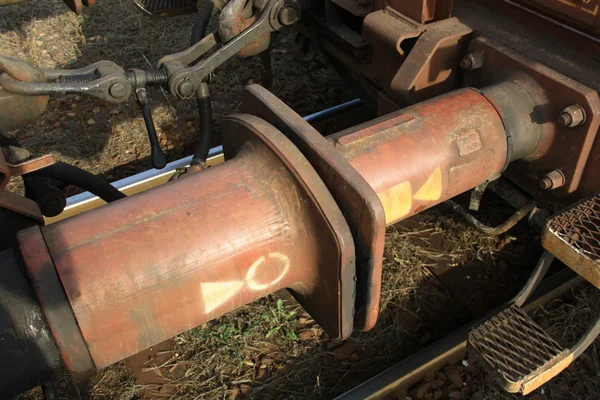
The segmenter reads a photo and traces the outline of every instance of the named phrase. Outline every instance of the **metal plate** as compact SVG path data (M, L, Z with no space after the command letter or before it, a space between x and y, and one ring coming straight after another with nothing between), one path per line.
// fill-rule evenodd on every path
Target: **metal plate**
M295 177L297 181L313 204L313 214L310 221L301 221L308 226L313 226L316 242L320 252L319 263L313 267L317 270L311 274L307 271L302 271L305 275L313 277L314 281L306 280L301 282L302 288L294 285L290 288L294 296L303 307L326 332L333 337L341 339L348 337L352 333L355 296L355 248L351 232L342 212L327 188L307 160L292 142L275 130L272 126L256 116L245 114L235 114L225 118L223 125L223 147L226 160L231 159L243 151L255 152L258 147L266 145ZM307 124L302 118L297 116L303 124ZM234 123L239 127L232 129Z
M600 99L596 91L573 80L513 50L485 37L479 37L470 43L469 52L479 51L485 56L482 68L465 73L465 84L480 88L496 83L508 80L524 83L533 82L539 89L531 93L539 107L540 123L542 127L542 142L538 148L540 150L528 160L516 160L504 174L529 192L542 197L555 196L564 197L575 192L578 188L600 125ZM559 127L556 121L563 108L576 103L585 109L587 119L585 123L575 128ZM537 185L538 180L546 174L556 169L561 170L566 178L566 185L549 192L544 192Z
M469 351L482 361L483 366L498 379L506 391L513 393L520 392L526 394L537 387L533 387L528 384L558 366L563 366L563 360L568 359L568 350L565 350L524 312L519 306L512 305L489 319L469 333L468 345Z
M573 25L596 33L596 35L600 35L600 0L516 0L516 2L521 3L535 10L539 10L550 15L555 16Z
M543 246L568 266L595 286L600 289L600 195L594 195L555 215L549 219L543 232L542 241Z
M381 281L381 273L385 236L385 216L383 207L375 192L364 179L334 147L334 146L301 117L274 95L259 85L252 85L247 87L243 95L242 110L260 117L274 125L292 141L310 162L326 185L344 214L356 240L356 252L357 288L354 327L360 330L370 330L375 324L378 316Z
M32 227L18 232L19 245L25 267L29 276L47 322L61 354L62 359L67 369L76 376L81 378L88 377L94 373L96 369L69 302L39 227Z

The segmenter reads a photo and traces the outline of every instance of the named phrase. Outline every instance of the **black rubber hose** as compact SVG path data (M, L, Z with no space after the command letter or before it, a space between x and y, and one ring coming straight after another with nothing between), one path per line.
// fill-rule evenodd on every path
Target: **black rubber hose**
M150 157L152 166L156 169L161 169L165 167L167 163L167 159L160 146L154 124L149 104L145 103L138 102L141 108L150 143L151 154Z
M205 0L198 12L192 29L191 44L193 46L205 37L207 28L211 18L213 12L214 6L214 2L211 0Z
M204 167L208 156L209 151L213 141L212 112L209 90L207 82L202 82L197 90L197 102L200 120L199 134L199 140L196 149L190 165L199 165Z
M126 197L127 196L100 177L79 168L63 162L56 163L31 173L29 175L40 176L55 179L81 188L90 192L107 202L112 202Z

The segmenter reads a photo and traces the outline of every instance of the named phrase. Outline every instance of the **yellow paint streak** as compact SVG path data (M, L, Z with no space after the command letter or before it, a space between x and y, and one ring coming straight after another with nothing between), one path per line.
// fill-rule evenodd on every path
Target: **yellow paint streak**
M560 373L568 367L574 360L573 353L568 353L570 354L566 354L565 358L559 361L554 365L544 370L540 373L534 378L529 381L524 383L521 392L523 395L527 395L549 381Z
M421 187L414 196L413 198L418 200L427 201L434 201L439 199L441 195L442 191L442 179L441 168L438 166Z
M205 282L201 283L201 294L204 301L204 312L208 314L215 310L229 300L241 289L244 284L244 281L223 281L219 282Z
M583 11L592 15L593 16L597 16L599 7L600 6L596 5L593 10L582 8L582 12Z
M386 223L389 224L402 218L409 214L412 204L412 189L409 181L404 181L377 194L384 208L386 219Z
M559 2L572 7L577 7L577 4L572 0L558 0Z
M572 7L577 8L583 12L585 12L592 15L592 16L596 16L598 13L599 6L595 5L593 10L588 8L584 8L582 4L581 7L578 3L572 0L557 0L561 3ZM588 4L589 4L591 0L588 0L583 3Z

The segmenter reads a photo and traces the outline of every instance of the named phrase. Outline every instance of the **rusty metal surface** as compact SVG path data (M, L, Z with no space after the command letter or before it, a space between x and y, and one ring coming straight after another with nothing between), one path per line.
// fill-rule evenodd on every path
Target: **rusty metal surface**
M551 16L556 17L560 20L577 27L592 32L600 36L600 0L513 0L516 2L524 5L534 10L540 11Z
M595 195L579 202L551 217L545 226L542 237L542 245L559 259L593 285L600 289L600 195Z
M44 220L38 206L34 201L5 190L0 190L0 207L5 208L34 220L43 225Z
M252 2L244 0L231 0L224 7L219 16L219 21L218 26L220 39L225 43L233 39L257 21L260 18L256 12L252 13ZM271 34L268 32L258 37L237 53L241 56L247 57L259 54L267 50L270 44L270 40Z
M79 377L85 377L95 372L96 368L93 362L66 295L39 227L33 227L20 231L17 235L25 268L31 280L36 295L65 365L70 372ZM91 263L87 268L94 267Z
M481 94L469 89L462 89L457 91L429 100L332 136L336 147L376 192L384 207L386 215L386 223L390 225L474 187L487 180L497 178L502 170L507 156L506 135L500 117L494 108Z
M26 125L34 121L45 111L49 97L47 96L23 96L8 92L0 88L0 121L0 126L7 130L14 130ZM45 82L45 77L43 72L29 63L0 54L0 74L5 73L17 80L24 82Z
M402 46L405 40L419 37L425 30L425 26L406 18L388 6L385 9L371 13L366 17L363 23L363 30L362 34L373 42L372 58L375 51L386 51L395 50L400 56L406 56L406 49Z
M354 329L368 330L374 327L378 317L381 282L381 271L385 238L385 216L383 208L376 194L368 184L319 132L315 130L312 126L274 95L259 85L251 85L245 89L242 104L242 111L261 117L284 133L301 151L324 181L343 213L357 241L356 248L356 286L356 303L354 319Z
M269 124L253 116L229 116L222 125L227 162L126 199L46 227L43 233L62 282L96 366L102 368L276 290L289 287L301 304L332 337L345 338L351 333L354 302L354 248L351 233L337 205L312 167L288 139Z
M360 17L364 17L372 12L384 9L389 7L418 23L422 24L436 20L448 18L452 15L454 0L393 0L389 1L379 0L332 0L332 2L354 15Z
M506 171L506 175L524 189L542 199L546 198L563 197L573 193L579 188L600 124L600 99L596 91L550 69L490 39L480 37L470 42L469 51L479 51L484 53L485 60L481 69L465 72L465 82L478 88L498 82L511 81L528 88L538 106L536 118L542 129L542 138L537 150L526 160L517 161ZM563 108L576 103L584 109L587 117L586 122L579 126L572 128L563 127L556 122ZM565 185L550 192L544 191L537 186L537 182L546 174L556 169L562 171L567 181ZM597 181L592 174L593 186L597 186Z
M436 0L391 0L389 2L390 6L418 23L425 23L434 19L435 14ZM386 1L374 0L376 4L381 3L387 3Z
M3 190L6 186L10 180L11 177L10 170L7 163L5 159L3 150L0 147L0 190Z
M11 176L17 177L26 174L39 170L55 163L56 163L56 156L53 154L47 154L37 157L15 164L7 163Z
M424 33L420 37L395 75L390 85L391 93L399 96L404 105L412 104L447 92L459 86L460 75L457 66L465 52L472 29L455 18L451 18L428 25Z

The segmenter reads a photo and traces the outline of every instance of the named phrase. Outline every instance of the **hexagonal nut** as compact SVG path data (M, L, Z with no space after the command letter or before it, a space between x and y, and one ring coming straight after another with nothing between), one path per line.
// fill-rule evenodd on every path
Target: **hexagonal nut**
M583 124L586 120L586 115L585 111L581 106L577 105L570 105L563 110L560 114L557 121L559 125L570 128L576 127Z
M472 53L467 54L460 62L460 68L464 70L475 70L482 67L484 63L484 58L481 52L476 51Z
M556 189L565 185L566 179L561 170L555 169L547 174L539 181L539 185L542 189L547 190L551 190Z

